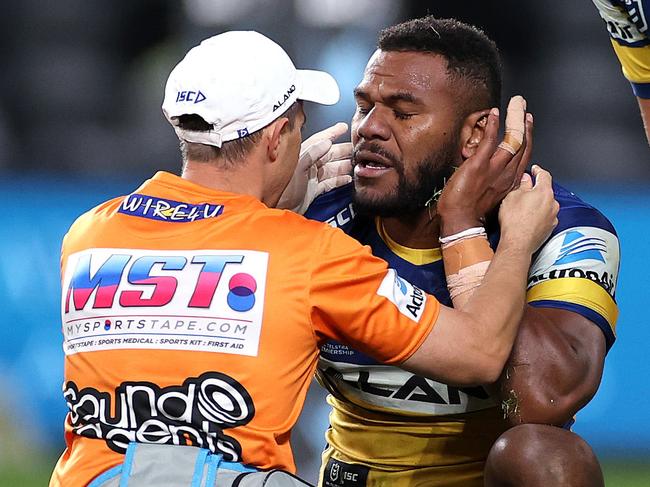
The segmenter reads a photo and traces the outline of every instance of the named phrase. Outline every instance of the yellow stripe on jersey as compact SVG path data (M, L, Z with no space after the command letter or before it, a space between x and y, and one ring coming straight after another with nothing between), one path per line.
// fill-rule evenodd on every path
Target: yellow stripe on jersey
M401 258L415 265L423 265L432 263L442 259L441 248L423 249L417 249L404 246L394 241L387 233L380 218L376 218L375 221L378 234L391 251Z
M650 83L650 45L639 47L630 47L622 46L612 39L611 43L622 66L622 70L625 77L630 81L634 83Z
M614 334L619 311L616 304L612 297L598 284L588 279L582 278L559 278L541 282L530 289L527 293L527 302L547 300L559 301L581 305L593 310L607 320Z

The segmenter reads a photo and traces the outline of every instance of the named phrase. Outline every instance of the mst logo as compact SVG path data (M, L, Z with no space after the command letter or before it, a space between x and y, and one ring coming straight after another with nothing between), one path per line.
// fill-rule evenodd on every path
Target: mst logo
M74 432L83 437L104 440L109 448L119 453L125 453L129 442L198 446L223 455L227 461L241 462L242 448L237 440L225 434L224 430L248 424L255 416L255 408L251 397L244 387L231 377L217 372L208 372L196 377L188 378L181 385L162 388L150 382L124 382L115 389L114 400L109 392L101 392L93 388L80 389L72 380L65 385L64 394L69 410L69 416Z
M124 348L170 349L217 352L257 356L263 320L265 288L268 260L268 253L246 250L175 250L94 248L72 254L67 258L62 286L62 314L65 354Z
M211 304L225 268L230 264L241 264L244 260L244 255L195 255L191 257L178 255L148 255L138 256L114 253L108 256L94 273L90 270L92 265L100 258L96 255L94 263L92 252L80 255L67 288L64 310L67 315L71 310L71 306L77 311L83 310L90 302L92 309L112 308L116 300L122 308L161 307L168 305L175 298L182 272L187 268L192 268L196 276L190 298L183 304L190 308L209 308ZM257 283L253 276L247 273L239 273L232 276L228 283L228 292L226 301L231 309L240 312L248 311L254 306ZM120 287L124 274L129 285L147 286L147 291L140 289L125 289ZM162 275L156 275L161 271L175 271ZM187 278L182 283L188 285Z

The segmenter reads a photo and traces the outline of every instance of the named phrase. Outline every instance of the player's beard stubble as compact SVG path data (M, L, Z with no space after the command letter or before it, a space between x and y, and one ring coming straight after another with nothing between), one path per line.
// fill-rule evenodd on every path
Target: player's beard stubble
M455 169L453 162L457 158L458 144L458 134L452 140L448 140L439 150L415 164L416 169L407 177L403 161L374 143L360 143L354 148L352 161L354 166L357 162L355 157L359 150L364 150L376 153L389 160L398 177L397 186L380 195L370 196L363 191L356 191L358 182L355 177L354 205L357 213L369 216L392 217L403 217L414 216L424 209L435 193L441 191Z

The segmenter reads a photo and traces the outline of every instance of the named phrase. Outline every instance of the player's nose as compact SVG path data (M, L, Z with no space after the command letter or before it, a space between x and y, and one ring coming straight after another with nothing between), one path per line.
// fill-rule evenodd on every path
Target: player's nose
M375 140L388 140L390 137L390 127L380 107L375 105L372 109L361 118L358 118L353 129L359 139L364 139L368 141Z

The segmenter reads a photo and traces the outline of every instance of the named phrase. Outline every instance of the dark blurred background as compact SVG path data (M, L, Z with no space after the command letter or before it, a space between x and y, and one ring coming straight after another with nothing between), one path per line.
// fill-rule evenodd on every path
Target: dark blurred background
M502 52L505 76L503 99L521 92L535 116L535 161L552 171L556 179L602 209L620 232L623 261L617 297L621 308L619 340L608 358L603 384L595 400L579 414L575 430L587 438L605 463L608 485L650 485L650 403L645 396L650 367L646 352L650 336L643 306L650 284L644 262L650 248L650 156L636 101L612 51L604 25L591 1L542 2L459 0L454 2L377 0L135 0L124 2L68 0L46 1L3 2L0 25L0 206L9 219L0 239L0 371L0 485L44 485L57 455L63 450L62 429L65 407L61 394L63 356L60 337L58 255L61 238L75 217L106 198L129 192L158 169L179 173L180 163L177 140L160 109L166 76L186 51L204 38L231 29L259 30L284 46L299 67L326 69L339 80L343 100L334 107L309 107L306 136L339 120L349 121L353 110L352 90L361 77L380 28L402 20L431 13L441 17L453 17L477 25L496 41ZM294 439L301 473L314 481L327 415L322 393L314 387Z

